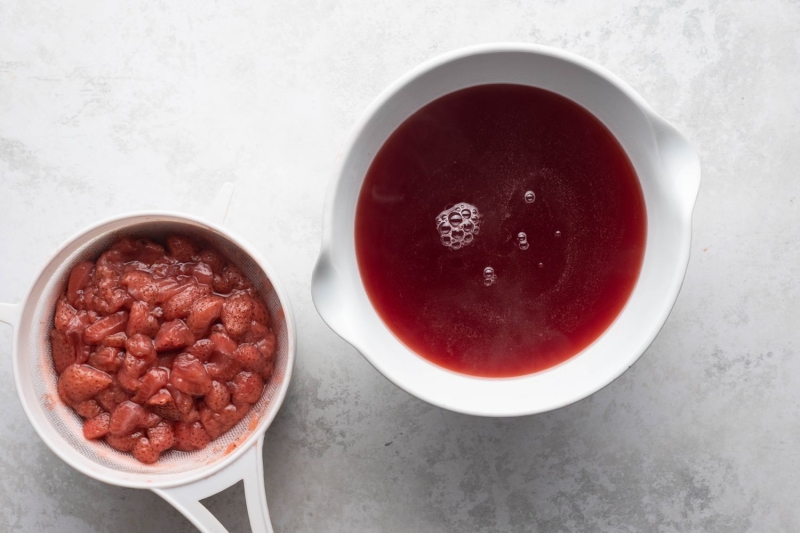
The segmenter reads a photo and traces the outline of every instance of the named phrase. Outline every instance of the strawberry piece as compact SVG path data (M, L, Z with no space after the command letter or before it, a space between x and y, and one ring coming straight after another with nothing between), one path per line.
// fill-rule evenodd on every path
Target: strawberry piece
M253 297L253 312L252 319L263 326L268 327L271 321L269 313L266 307L263 303L258 297Z
M166 388L162 388L148 399L146 403L153 411L153 412L166 419L175 420L179 420L181 417L181 413L178 409L175 401L172 395Z
M149 305L155 305L158 300L158 288L154 282L153 276L149 273L138 270L134 270L124 273L120 278L120 283L135 300L143 302Z
M251 372L259 372L266 365L267 360L263 354L252 344L242 343L234 353L234 358L244 370Z
M236 360L231 356L226 355L220 352L215 352L206 364L206 371L213 379L223 381L228 381L234 378L241 370L241 368Z
M109 412L113 411L116 406L130 398L130 396L116 381L108 388L101 391L95 396L95 400L107 411Z
M224 270L222 274L227 280L234 290L243 290L252 286L239 269L229 264Z
M66 298L62 297L57 301L54 321L56 329L63 333L67 333L70 325L75 317L77 316L77 311L73 306L69 304Z
M251 404L256 403L260 397L264 386L264 381L258 374L249 372L241 372L234 378L233 385L234 390L232 396L233 403L242 404L242 403Z
M172 383L168 383L165 388L170 392L175 401L176 406L181 415L182 421L194 408L194 401L191 395L186 394L177 389Z
M265 338L255 344L256 348L264 355L267 360L272 360L274 356L276 349L276 338L274 332L270 330Z
M141 425L145 428L151 428L156 426L163 421L163 417L153 412L147 412L147 413Z
M74 364L67 367L59 378L59 386L63 386L64 394L73 402L80 402L91 398L111 384L112 378L107 374L90 366Z
M155 366L171 370L175 358L180 352L166 352L168 353L159 354L158 358L154 364Z
M206 285L200 285L194 283L189 285L180 292L170 298L163 305L164 318L167 320L174 320L180 318L186 318L190 313L193 303L200 298L211 293L211 288Z
M136 251L134 255L134 260L141 262L149 266L165 257L165 251L164 247L148 239L139 239L136 243Z
M148 362L152 362L157 356L156 349L152 340L143 334L135 334L127 339L126 346L127 352L137 358L142 359Z
M188 395L203 395L207 393L211 390L211 380L202 362L192 355L187 353L182 353L174 359L172 370L170 376L170 383L178 390Z
M210 295L196 300L192 305L186 323L189 328L196 338L201 337L205 335L210 325L219 318L221 313L223 304L225 300L221 297L216 295Z
M169 372L163 368L150 368L141 379L137 392L131 399L132 402L141 404L144 403L166 385L168 381Z
M62 332L55 328L50 331L52 355L54 366L57 374L61 374L67 367L75 363L76 359L76 351L74 347L69 341L66 335Z
M211 439L201 423L198 421L190 423L184 422L177 422L174 427L174 442L173 447L178 450L183 451L189 451L198 450L206 447L209 443Z
M248 330L242 338L242 342L254 344L268 336L270 331L268 327L252 319L250 326Z
M242 336L248 331L253 313L253 301L251 297L244 293L236 293L225 300L220 317L223 324L228 334L235 338Z
M126 333L120 332L115 334L110 335L103 340L102 345L106 347L121 348L125 348L127 339ZM132 312L129 317L128 326L129 328L132 316Z
M153 449L159 453L167 450L173 446L175 440L174 431L170 423L162 422L157 425L157 426L149 428L147 431L148 438Z
M123 361L123 365L117 375L117 380L122 388L132 393L138 389L139 385L139 379L147 369L150 363L147 360L138 358L127 352Z
M206 361L211 356L214 351L215 347L214 343L209 339L200 339L193 344L187 351L202 361Z
M120 332L125 331L128 319L128 313L124 310L100 319L86 328L84 332L84 339L87 344L97 344L108 336Z
M209 265L205 263L200 262L190 267L189 272L199 283L211 286L213 283L214 275Z
M95 399L85 400L86 401L79 402L73 405L74 410L82 417L87 419L96 417L103 413L103 409Z
M163 323L155 338L155 349L160 352L176 350L192 345L195 341L194 336L184 322L178 319Z
M141 437L135 441L132 451L133 456L142 463L147 464L153 464L158 460L160 453L153 449L149 440L147 437Z
M197 260L208 265L214 273L221 273L225 265L225 260L215 251L206 249L197 254Z
M274 360L269 360L265 366L258 372L260 376L264 381L266 383L272 376L274 372Z
M125 401L118 405L111 414L109 425L109 432L111 435L118 436L130 434L136 429L142 426L147 413L143 407L130 401Z
M105 346L89 355L88 362L91 366L108 373L113 373L118 371L122 365L124 358L123 353L117 348Z
M159 327L158 320L154 315L151 307L146 302L137 301L132 304L126 331L127 336L130 337L138 333L151 337L155 336Z
M205 408L200 411L200 420L209 436L214 440L224 433L229 430L244 417L249 410L249 405L241 405L229 404L220 412L215 412L209 409Z
M106 442L113 448L122 452L131 452L133 449L136 442L144 435L140 430L131 434L117 436L110 434L106 435L105 438Z
M108 434L110 415L106 411L94 417L85 421L83 427L83 434L86 439L90 440L102 438Z
M72 269L69 277L67 289L67 299L71 305L78 307L82 305L83 290L91 279L94 267L94 263L90 262L81 262Z
M136 243L131 237L125 237L116 242L108 249L120 252L122 260L126 261L131 259L137 251L137 247Z
M220 353L228 356L232 356L238 345L238 343L225 333L217 331L213 331L209 336L209 340L213 342L214 346L214 353Z
M178 261L185 263L191 261L198 251L198 249L192 240L184 236L174 235L169 235L166 240L167 249L170 255L174 257Z
M212 382L212 389L204 396L204 402L206 406L213 411L218 412L223 410L230 402L231 395L227 387L220 382L216 380Z
M187 276L180 276L167 274L163 279L155 279L155 283L158 289L158 302L161 303L165 302L182 291L195 282L194 278Z
M213 279L212 286L215 293L220 294L229 294L233 289L233 285L230 279L221 274L214 274Z

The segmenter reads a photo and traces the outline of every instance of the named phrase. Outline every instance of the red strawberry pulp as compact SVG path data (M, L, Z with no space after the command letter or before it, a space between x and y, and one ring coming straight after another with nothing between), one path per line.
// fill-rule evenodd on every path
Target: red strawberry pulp
M111 246L94 262L82 262L72 269L64 295L57 301L51 339L53 365L58 375L58 395L84 419L84 437L90 440L103 440L114 449L131 454L142 463L152 464L167 450L189 451L202 449L241 420L260 397L273 372L276 339L267 308L250 281L219 253L183 236L172 235L162 244L146 239L122 239Z

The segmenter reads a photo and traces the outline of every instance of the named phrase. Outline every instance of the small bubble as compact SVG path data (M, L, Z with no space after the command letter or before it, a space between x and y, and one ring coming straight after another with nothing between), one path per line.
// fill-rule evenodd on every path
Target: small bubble
M526 203L533 203L535 200L535 193L532 191L527 191L524 196Z
M494 271L492 267L486 267L483 272L484 276L488 278L493 276L494 275Z
M443 223L438 226L438 229L441 234L446 234L450 232L452 228L449 224Z
M461 212L462 217L466 220L468 220L470 217L471 219L471 212L470 210L465 208Z
M521 241L519 244L519 248L524 251L525 249L526 251L529 247L529 243L526 241Z
M543 268L544 266L544 264L540 262L538 265L539 268Z
M492 285L494 281L490 278L485 278L483 281L484 285L487 286L487 287Z
M473 241L474 237L472 233L468 233L464 236L464 240L463 238L465 244L469 244Z
M522 232L519 232L517 238L519 239L517 240L523 241L527 240L527 238L526 233Z
M561 233L560 231L556 231L555 233L555 237L559 238L560 236L561 238Z
M462 221L462 217L459 213L455 212L454 212L449 215L448 219L451 225L456 226L458 226Z

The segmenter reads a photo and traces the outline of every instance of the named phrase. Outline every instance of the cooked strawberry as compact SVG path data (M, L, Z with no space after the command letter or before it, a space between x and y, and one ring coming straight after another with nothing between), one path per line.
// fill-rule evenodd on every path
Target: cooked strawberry
M85 438L91 440L100 438L106 436L108 432L110 416L106 411L94 417L85 421L83 427L83 433Z
M213 379L223 381L228 381L234 378L241 370L241 368L237 361L231 356L229 356L220 352L215 352L206 364L206 368L207 372Z
M155 347L158 352L177 350L194 344L194 337L192 333L183 321L178 319L163 323L155 338Z
M108 433L105 437L106 442L112 447L122 452L131 452L135 444L144 434L142 431L137 431L131 434L116 436Z
M253 314L252 316L253 320L266 327L269 326L271 321L269 313L267 309L260 299L256 297L252 299L253 301Z
M97 344L108 336L125 330L128 319L128 313L124 310L100 319L86 328L84 332L84 339L87 344Z
M139 239L136 243L136 251L134 255L134 259L147 265L151 265L164 257L165 253L164 247L148 239Z
M151 428L156 426L163 421L163 417L153 412L148 411L142 423L142 427L147 428Z
M171 369L175 358L180 352L166 352L159 355L154 365L154 366L172 370Z
M114 250L118 252L122 255L122 260L130 260L137 251L137 247L136 243L131 237L125 237L115 242L108 250Z
M90 366L74 364L67 367L59 378L59 383L63 386L64 394L74 402L79 402L90 399L99 392L109 386L113 379L107 374Z
M73 405L74 410L82 417L87 419L96 417L102 413L103 409L95 399L85 400L86 401L79 402Z
M129 434L143 425L147 412L139 405L130 401L125 401L118 405L111 414L109 425L109 433L113 435L118 436Z
M192 240L184 236L172 235L167 237L166 241L167 249L170 255L180 262L190 262L197 253L198 249Z
M133 456L139 461L145 464L153 464L159 459L159 452L153 449L149 440L147 437L141 437L135 441L132 451Z
M257 349L265 356L267 360L272 360L274 356L276 347L276 338L274 332L270 330L265 337L265 338L258 342L256 344Z
M176 423L174 427L174 448L181 451L191 451L201 449L208 445L211 439L199 421L191 423L181 422Z
M165 320L174 320L180 318L184 318L188 316L195 301L204 296L210 294L211 290L209 286L193 283L188 286L165 302L162 308L164 313Z
M254 344L259 341L267 337L270 333L270 329L259 322L252 320L250 326L248 330L242 338L242 342Z
M204 396L204 403L213 411L218 412L225 408L230 402L231 397L227 387L222 383L218 381L213 381L211 390Z
M258 374L249 372L240 372L233 380L234 391L232 395L232 401L239 404L243 403L250 404L257 402L261 395L264 386L264 382Z
M101 347L90 355L87 362L92 366L107 373L113 373L119 370L122 365L124 358L123 352L116 348L107 346L105 347Z
M213 331L209 336L209 340L213 341L214 347L214 353L220 353L231 357L239 344L230 337L230 336L223 332Z
M219 318L221 313L223 304L225 300L221 297L216 295L209 295L195 301L192 305L186 323L196 338L201 337L205 335L210 325Z
M168 381L169 372L163 368L150 368L140 380L139 388L136 393L131 399L132 402L142 404L166 385Z
M135 300L143 302L149 305L155 305L158 300L158 288L154 282L153 276L150 273L139 270L134 270L124 273L120 278L120 283Z
M266 365L267 361L266 357L252 344L244 343L239 345L237 349L234 353L234 358L244 370L251 372L258 372Z
M151 337L155 336L158 330L159 326L158 320L154 315L152 308L145 302L137 301L132 304L126 331L127 336L130 337L138 333Z
M190 276L183 276L171 275L154 281L158 290L158 302L161 303L165 302L185 289L190 285L197 282Z
M251 297L244 293L237 293L228 297L224 303L220 317L223 324L226 330L231 337L236 338L245 334L249 328L253 313L253 301Z
M229 264L224 270L222 274L229 282L234 290L242 290L252 286L239 269Z
M66 298L62 297L57 301L54 321L56 329L63 333L67 333L69 327L73 319L77 315L77 311L73 306L69 304Z
M178 409L175 401L172 395L166 388L163 388L148 399L146 403L154 412L165 419L178 420L181 418L181 413Z
M260 376L264 381L266 383L272 376L274 372L274 359L270 359L264 367L258 372Z
M94 263L90 262L81 262L72 269L69 277L67 289L67 300L74 306L80 307L82 303L83 290L91 279L94 267Z
M172 370L170 376L170 382L175 388L184 393L190 395L203 395L211 390L211 380L202 362L192 355L187 353L184 353L177 356L173 363Z
M211 355L214 351L215 347L214 343L209 339L200 339L193 344L187 351L202 361L208 360Z
M215 293L224 295L230 293L233 289L233 285L229 278L226 277L222 274L214 274L213 279L212 286Z
M215 251L206 249L197 254L197 260L208 265L214 273L221 273L225 265L225 260L217 253Z
M213 272L208 264L200 262L191 266L189 273L194 276L198 283L207 285L211 286L213 283L214 276Z
M127 339L126 333L121 332L114 334L110 335L103 340L102 343L103 346L117 348L125 348ZM128 327L130 325L132 314L131 312L129 318Z
M126 344L127 353L139 359L143 359L151 363L157 356L156 349L153 341L147 336L143 334L135 334L127 339Z
M54 328L50 333L53 363L57 374L61 374L67 367L75 363L76 357L75 347L70 343L66 335L62 332Z
M215 412L210 409L206 408L200 410L200 420L209 436L213 439L215 439L230 429L243 418L249 410L249 405L239 405L229 404L221 412Z
M176 388L172 383L168 383L165 388L168 390L174 399L178 410L181 413L182 417L188 414L194 407L194 400L191 395L185 393Z
M134 356L130 353L126 353L122 367L116 376L121 387L129 392L135 392L139 386L139 379L147 369L150 363L145 359L141 359Z
M160 453L167 450L173 446L175 440L174 435L174 431L171 423L161 422L157 426L149 428L147 431L147 435L154 450Z

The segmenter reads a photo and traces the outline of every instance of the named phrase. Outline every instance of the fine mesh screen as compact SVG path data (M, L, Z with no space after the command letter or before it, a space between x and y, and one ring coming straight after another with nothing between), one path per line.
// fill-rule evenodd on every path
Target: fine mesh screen
M177 474L208 465L225 456L248 437L261 419L270 411L272 398L281 390L287 369L289 340L286 321L278 296L266 275L256 262L237 245L212 229L185 221L143 220L86 240L60 264L45 286L34 310L28 346L31 350L25 357L30 378L36 396L42 403L44 416L48 425L88 460L106 467L132 474L145 474L156 479L161 475ZM186 235L218 251L246 275L268 306L273 330L277 338L274 374L267 383L261 398L235 427L212 442L205 449L192 452L168 451L153 465L143 465L129 454L116 451L103 441L89 441L83 438L81 417L61 402L57 392L57 376L52 364L49 333L53 326L54 309L57 300L64 290L71 268L80 261L94 260L117 239L127 236L138 238L146 237L163 243L166 236L174 233Z

